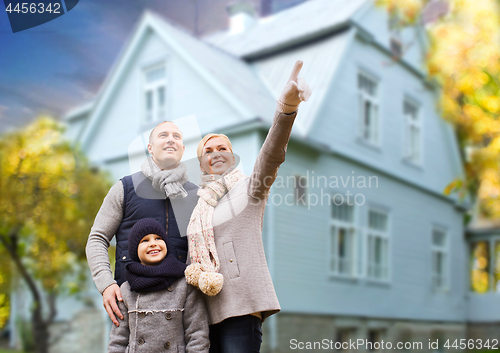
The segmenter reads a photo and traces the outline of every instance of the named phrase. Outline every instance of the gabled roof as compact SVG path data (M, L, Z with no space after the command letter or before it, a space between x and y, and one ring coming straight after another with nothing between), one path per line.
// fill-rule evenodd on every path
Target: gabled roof
M142 17L134 33L108 76L95 101L88 122L78 138L85 149L94 132L111 97L117 88L122 75L126 74L126 70L144 38L150 29L162 39L203 79L217 91L221 97L225 98L228 104L238 111L242 119L248 119L265 116L273 113L275 106L275 99L259 78L253 72L252 68L243 61L208 44L195 38L150 12L146 12Z
M64 116L64 120L69 121L70 121L82 118L86 116L92 111L93 107L94 107L95 101L87 101L89 102L80 105L68 111Z
M288 66L284 77L279 73L264 77L262 72L257 72L256 68L248 63L240 56L274 50L309 40L314 37L322 36L333 33L347 27L350 19L366 4L371 4L371 0L311 0L303 4L281 12L274 16L260 20L254 28L237 35L226 32L199 40L155 14L148 11L143 15L125 48L113 67L93 104L87 104L84 111L90 111L87 122L78 138L85 148L92 136L113 93L117 89L120 78L124 75L129 64L147 32L151 30L161 38L203 79L238 112L243 120L255 118L270 119L275 108L275 100L288 76ZM323 98L322 90L333 77L345 48L345 33L332 43L337 57L319 77L311 71L311 86L315 91L315 96L305 109L310 110L308 122L304 124L299 120L297 126L301 135L305 135L312 120ZM70 112L65 118L72 120L76 115ZM317 88L314 81L321 81ZM316 21L310 21L311 16L315 17ZM308 69L304 68L304 77ZM267 71L275 69L268 67ZM313 58L308 58L311 63Z
M248 58L268 54L290 46L309 41L313 39L339 30L348 25L350 20L363 6L372 4L372 0L311 0L273 15L257 20L255 25L241 33L232 33L226 30L204 37L205 40L236 56Z
M336 77L343 62L349 46L353 41L356 29L350 29L338 34L325 38L310 45L305 45L280 54L255 61L253 64L258 72L261 80L269 87L274 96L278 96L286 83L292 67L297 59L303 60L304 64L299 77L304 77L313 93L308 101L300 106L300 112L297 116L294 126L294 133L298 134L303 137L307 136L317 117L332 83L336 81ZM270 120L272 116L266 117Z
M337 75L355 35L362 30L359 23L364 11L374 4L372 0L311 0L303 4L278 14L272 18L259 21L254 28L237 35L226 32L203 39L196 38L152 13L146 12L141 19L127 45L112 69L95 101L67 115L68 120L79 120L83 115L88 114L87 122L78 140L86 148L113 97L135 54L150 31L154 32L188 66L237 112L241 119L239 125L259 118L269 124L275 108L275 101L288 77L295 61L300 58L305 64L301 74L307 81L314 93L308 103L303 105L295 123L294 137L306 142L315 140L309 138L308 133L320 109L327 100L326 94ZM454 148L456 142L450 134L449 139ZM276 50L278 55L264 55ZM421 185L422 189L431 190ZM317 20L310 21L311 16Z
M174 26L159 16L152 14L150 15L156 19L156 23L164 30L160 32L164 35L169 35L172 40L177 42L190 55L193 60L193 65L199 65L217 81L212 83L221 84L220 91L223 89L233 96L231 99L237 99L247 110L245 118L263 117L273 113L276 105L275 98L251 68L246 62L211 45L197 38Z

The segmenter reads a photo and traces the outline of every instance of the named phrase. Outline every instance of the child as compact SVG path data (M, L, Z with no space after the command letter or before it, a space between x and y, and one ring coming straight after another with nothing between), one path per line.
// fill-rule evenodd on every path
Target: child
M113 326L111 330L108 352L178 352L208 352L209 348L207 311L201 293L195 287L188 285L183 278L186 265L176 259L174 255L168 252L168 240L164 229L160 223L150 218L138 221L132 228L129 235L129 253L131 261L125 266L125 276L127 281L120 286L123 302L118 302L119 307L125 319L119 321L119 327Z

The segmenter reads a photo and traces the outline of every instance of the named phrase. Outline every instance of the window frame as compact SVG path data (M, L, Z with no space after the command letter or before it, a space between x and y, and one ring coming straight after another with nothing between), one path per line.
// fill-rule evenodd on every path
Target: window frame
M386 283L390 283L392 274L391 267L391 245L390 228L391 230L390 214L389 210L369 205L367 211L367 217L365 231L365 245L366 249L365 256L365 276L367 280L375 282ZM378 278L370 275L370 266L372 266L372 262L370 260L371 255L370 240L371 238L375 239L380 238L384 242L385 240L385 249L381 250L385 253L385 268L386 276ZM370 212L378 213L386 216L386 228L384 231L371 228L369 223L370 217Z
M327 263L329 276L350 279L356 279L360 277L359 268L360 268L358 247L359 249L360 236L359 232L360 228L357 224L357 208L354 203L347 207L352 207L352 217L351 222L333 218L333 207L338 207L334 201L334 196L338 194L345 195L340 192L336 192L331 195L332 203L328 209L330 213L329 216L327 242ZM339 271L341 259L340 259L338 247L338 228L346 229L346 234L349 234L350 248L349 250L350 254L349 265L350 267L348 273L344 273ZM336 261L335 271L332 268L332 261ZM334 227L336 230L335 234L332 232ZM335 251L332 251L334 243L335 245Z
M294 179L293 193L294 199L294 205L307 207L308 205L308 201L307 197L308 193L308 185L309 187L307 176L299 174L300 173L295 173L291 175L293 175ZM304 195L303 201L304 199L304 203L298 201L300 200L299 190L303 190L302 191ZM300 183L300 179L304 178L306 185L302 188Z
M421 166L423 163L423 127L421 110L421 104L418 103L413 99L405 97L403 101L402 113L404 120L404 125L405 129L404 136L403 156L404 160L408 162L417 166ZM413 149L412 130L414 129L418 131L418 151L415 152ZM413 119L412 115L406 113L406 106L408 105L415 109L416 113L415 115L415 119ZM417 153L418 158L413 157Z
M145 124L158 123L167 120L167 107L170 100L168 98L169 93L168 86L169 81L168 76L169 71L168 69L167 60L161 60L163 61L143 67L141 71L141 109L142 123ZM147 82L147 73L160 68L164 66L165 73L163 78L152 82ZM149 113L146 104L147 100L146 96L148 92L152 92L152 101L151 120L146 119ZM158 98L158 90L163 87L164 89L164 99L163 112L161 115L161 110L159 109Z
M358 138L363 142L376 147L380 147L381 143L381 138L380 125L381 118L380 89L380 79L364 70L358 70L356 78L358 97L358 107L359 111L358 122ZM361 77L373 83L375 88L375 92L373 95L367 92L360 87L360 83ZM366 114L365 112L366 102L370 103L372 115L370 116L371 120L371 126L366 126L365 119ZM369 137L366 137L366 132L370 129L374 130L368 133Z
M451 268L450 263L450 253L449 249L450 245L449 236L449 232L447 228L442 226L437 225L433 225L431 232L431 287L434 292L448 292L450 287L450 272ZM440 287L436 285L436 274L434 271L434 254L439 252L444 253L444 268L442 272L442 277L444 277L441 281ZM445 244L441 246L434 243L434 232L436 231L444 233Z
M489 249L489 268L488 272L489 280L488 291L481 293L476 292L472 290L472 286L471 271L470 264L468 267L468 282L469 280L468 289L469 293L475 295L500 294L500 290L496 291L495 274L495 267L496 261L500 261L496 259L495 245L498 241L500 244L500 234L496 234L482 235L475 235L469 238L467 242L468 253L468 257L469 261L473 249L471 244L484 241L488 243ZM500 257L500 253L498 256Z

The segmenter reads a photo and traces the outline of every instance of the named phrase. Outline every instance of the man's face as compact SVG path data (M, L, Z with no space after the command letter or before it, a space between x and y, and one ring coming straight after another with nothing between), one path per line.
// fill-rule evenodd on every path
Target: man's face
M156 127L153 131L148 146L148 151L157 165L163 170L176 168L182 158L185 148L183 144L182 136L181 132L176 125L170 122L164 122Z

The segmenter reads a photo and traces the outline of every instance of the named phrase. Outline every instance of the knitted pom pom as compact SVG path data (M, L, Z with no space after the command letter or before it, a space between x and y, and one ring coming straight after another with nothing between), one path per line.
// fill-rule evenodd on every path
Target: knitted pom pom
M214 272L201 272L198 283L199 285L199 289L205 294L209 296L214 296L218 294L222 288L223 284L223 278L222 274Z
M202 273L202 269L201 264L197 263L191 263L185 270L185 275L187 283L192 285L198 288L200 275Z

